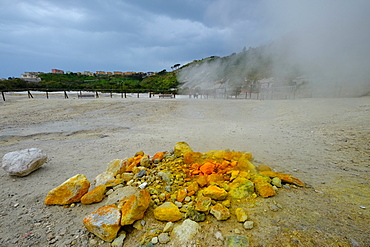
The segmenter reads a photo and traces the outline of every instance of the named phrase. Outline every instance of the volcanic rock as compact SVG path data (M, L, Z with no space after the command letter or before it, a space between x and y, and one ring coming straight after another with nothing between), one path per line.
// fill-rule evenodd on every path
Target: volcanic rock
M210 197L211 199L218 200L224 200L228 196L228 192L223 189L218 187L219 186L212 185L210 186L209 186L203 190L203 195L206 197Z
M95 186L104 185L109 181L110 181L115 179L114 174L115 173L105 171L105 172L102 173L96 176L94 180Z
M162 221L169 221L174 222L182 219L183 216L182 215L180 211L176 205L170 202L165 202L154 210L154 215L155 219Z
M164 233L159 234L158 239L159 243L164 244L168 243L170 241L170 237L169 237L168 233L164 232Z
M2 159L2 167L9 175L22 176L26 176L37 169L41 166L47 161L47 157L45 153L41 149L35 148L29 148L31 149L26 149L18 151L10 152L4 155Z
M188 207L186 215L188 216L186 217L194 221L199 222L205 221L206 217L207 216L203 213L201 213L197 211L192 207Z
M250 247L249 240L247 237L243 236L235 235L237 236L231 236L227 237L225 245L225 247Z
M239 222L245 222L248 218L248 217L244 209L240 208L238 208L235 210L235 214L237 218L238 223Z
M175 245L177 246L187 246L188 243L192 241L192 240L199 232L201 228L198 223L189 219L186 219L181 225L177 226L173 229L171 237L173 237L172 241L177 244Z
M244 228L249 230L253 228L254 226L254 222L252 221L247 221L245 222L244 222L243 226Z
M174 149L174 153L175 157L180 157L184 155L184 154L188 152L192 152L193 151L189 145L185 142L178 142L177 144L176 142Z
M210 209L211 204L212 200L210 197L198 197L196 201L195 208L195 210L202 212L208 212Z
M136 220L142 219L144 216L144 214L148 207L150 202L150 193L145 189L141 190L138 195L132 195L128 198L123 201L124 202L121 208L122 213L121 224L122 226L127 225L133 224ZM119 206L120 208L121 203L121 201Z
M114 205L109 206L101 207L83 219L83 223L87 229L89 231L105 241L111 242L115 239L120 228L121 212L119 208Z
M232 198L237 199L241 199L251 195L254 193L254 186L253 182L245 178L243 178L237 177L233 182L229 184L230 188L229 194L230 194Z
M115 190L110 194L109 195L106 202L105 203L106 206L113 204L118 204L120 200L121 200L139 192L139 189L136 187L130 186L126 186L124 187L118 188Z
M123 245L124 240L126 237L126 233L125 231L121 231L111 244L110 246L113 247L122 247Z
M79 174L69 179L57 187L48 192L48 194L43 202L47 205L63 205L70 204L76 202L80 202L82 196L88 192L90 185L90 183L84 175Z
M222 205L223 204L218 203L210 208L210 213L215 216L216 219L221 221L222 220L226 220L230 217L230 213L229 209Z
M104 185L99 185L89 192L82 196L81 201L82 204L90 204L100 202L104 199L105 195L106 187L108 186Z

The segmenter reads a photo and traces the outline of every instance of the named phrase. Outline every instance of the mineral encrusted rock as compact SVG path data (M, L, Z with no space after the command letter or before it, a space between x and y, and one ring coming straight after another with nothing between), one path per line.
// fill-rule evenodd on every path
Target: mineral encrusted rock
M49 191L44 201L45 205L65 205L80 201L83 195L84 195L88 192L90 185L89 181L84 175L78 174L63 183L59 186Z
M218 187L219 186L212 185L210 186L209 186L203 190L203 195L206 197L210 197L211 199L218 200L225 200L228 195L228 192L223 189Z
M223 204L218 203L217 204L211 207L210 212L216 219L220 221L225 220L226 220L230 217L230 213L229 209L222 205Z
M248 219L248 215L247 214L243 208L238 208L235 210L235 214L237 218L238 223L239 222L244 222Z
M105 241L111 242L115 239L120 228L121 212L119 208L114 205L109 206L101 207L87 216L83 219L83 223L88 230L89 231Z
M101 202L104 199L107 185L99 185L89 192L82 196L81 201L82 204L89 204Z
M127 225L133 224L136 220L142 219L144 216L144 214L148 207L150 202L150 194L146 189L142 189L138 194L132 195L126 199L123 200L122 205L120 201L119 207L121 208L122 213L121 224L122 226Z
M155 219L162 221L169 221L174 222L182 219L183 217L180 211L176 205L170 202L165 202L154 210L154 215Z
M2 159L2 167L6 172L6 173L10 175L21 176L26 176L32 172L36 170L41 166L47 161L47 156L41 149L35 148L29 148L31 149L26 149L18 151L10 152L4 155Z

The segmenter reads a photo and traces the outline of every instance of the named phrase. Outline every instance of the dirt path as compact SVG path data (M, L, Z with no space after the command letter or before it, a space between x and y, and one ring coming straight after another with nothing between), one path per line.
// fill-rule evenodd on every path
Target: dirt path
M247 207L250 217L255 223L253 230L246 230L232 219L225 222L217 222L210 216L207 222L200 223L204 233L198 237L199 246L223 246L213 233L219 229L224 236L233 235L236 229L250 238L252 246L370 246L370 181L370 97L343 99L307 99L280 101L177 99L122 99L118 98L82 99L27 99L14 97L0 104L0 155L17 150L34 147L41 148L48 154L49 160L42 168L26 177L10 177L1 169L0 188L1 192L0 207L0 246L68 246L72 243L92 243L82 224L82 218L100 206L94 205L65 208L57 206L48 207L42 204L47 192L78 173L84 174L91 181L104 170L107 163L113 159L130 157L141 150L150 155L172 149L176 142L185 141L196 151L203 152L227 149L252 152L256 163L264 163L280 172L292 174L308 184L312 188L282 190L273 198L259 199L257 205L249 205L245 202L240 202L242 206ZM142 232L129 235L124 246L137 246ZM283 208L276 212L270 210L269 205L279 203ZM147 218L147 227L163 225L149 219L150 211ZM97 245L104 246L101 242L97 241Z

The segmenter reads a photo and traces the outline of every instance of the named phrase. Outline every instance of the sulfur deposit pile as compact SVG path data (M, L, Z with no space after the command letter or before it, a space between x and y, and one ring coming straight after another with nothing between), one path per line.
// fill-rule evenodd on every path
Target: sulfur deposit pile
M122 246L130 229L142 230L147 223L144 219L144 215L152 215L156 221L163 222L163 227L147 227L138 246L152 246L156 244L165 244L169 246L195 246L202 230L201 222L208 224L212 220L216 220L221 223L228 220L241 225L247 230L254 228L254 221L248 218L248 208L258 207L256 197L268 198L273 196L285 187L287 189L306 186L302 182L293 176L272 171L270 167L262 164L254 165L252 153L233 151L210 151L206 153L194 152L186 142L180 142L175 145L173 152L160 152L151 157L142 151L127 159L116 159L109 163L106 170L95 178L95 188L89 191L90 183L84 175L78 174L49 192L44 201L45 205L63 205L67 207L73 207L78 203L84 204L101 203L102 206L84 218L83 223L87 230L106 242L112 242L111 246ZM220 242L226 246L249 246L250 241L247 236L238 235L222 236L221 232L215 233ZM271 210L279 210L280 204L270 204ZM179 222L175 227L173 222Z

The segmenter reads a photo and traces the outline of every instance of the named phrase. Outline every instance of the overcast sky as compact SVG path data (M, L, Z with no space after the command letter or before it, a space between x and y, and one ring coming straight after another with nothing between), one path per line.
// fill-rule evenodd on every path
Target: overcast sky
M104 70L105 71L159 71L163 69L171 70L171 66L178 63L182 64L214 55L224 56L241 51L243 47L255 47L274 40L290 32L302 29L312 24L321 26L339 19L341 24L346 20L355 19L365 33L370 33L368 18L362 20L357 17L368 16L370 1L366 0L345 1L341 0L231 0L115 0L0 0L0 78L19 77L24 71L34 71L49 72L54 68L75 72Z

